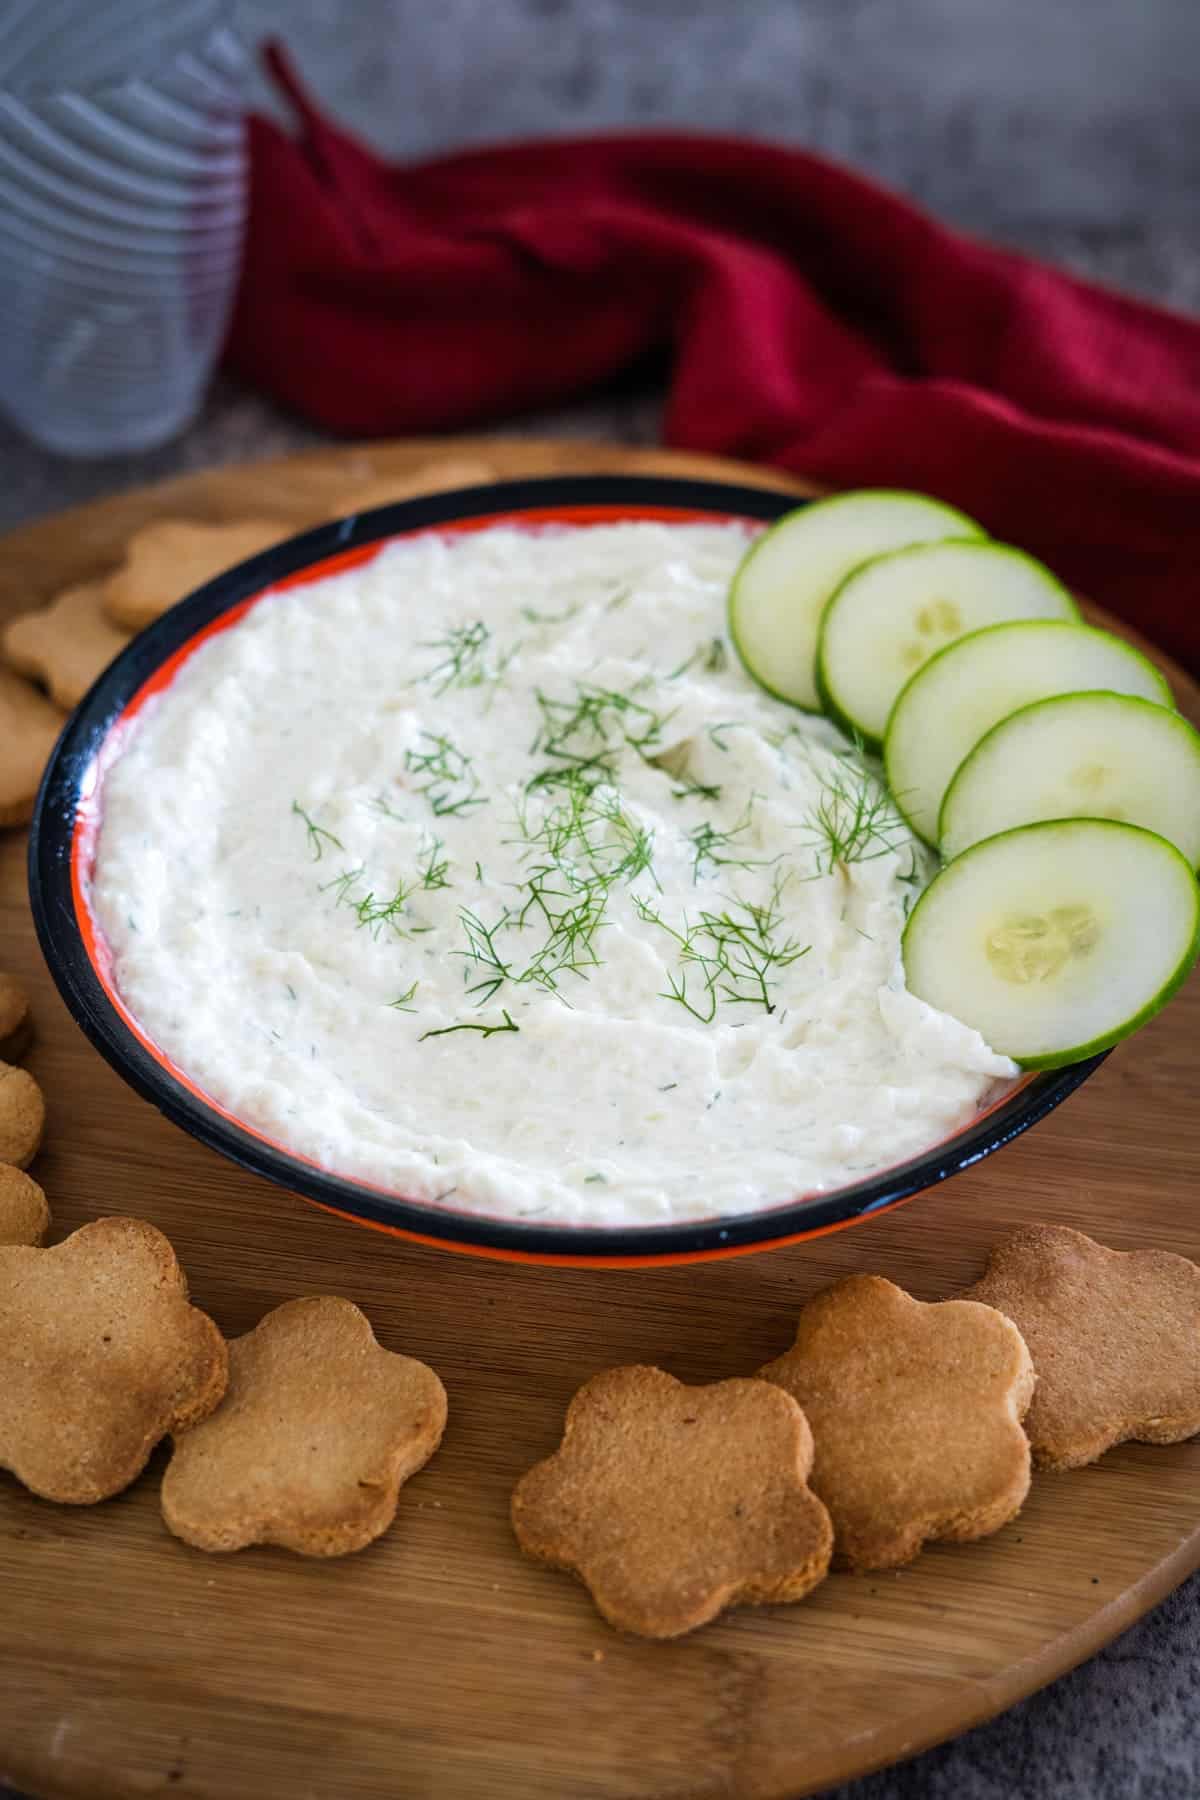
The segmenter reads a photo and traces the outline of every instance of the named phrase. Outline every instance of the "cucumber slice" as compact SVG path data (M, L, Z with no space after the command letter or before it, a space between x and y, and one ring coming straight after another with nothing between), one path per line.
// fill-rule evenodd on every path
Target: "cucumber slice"
M948 788L940 811L939 844L943 857L953 858L984 838L1034 821L1085 816L1121 820L1143 826L1172 842L1194 868L1200 861L1200 735L1179 713L1136 696L1083 692L1059 696L1025 707L993 727L963 760Z
M1022 706L1066 692L1100 690L1134 694L1170 707L1172 697L1163 678L1145 657L1113 634L1079 624L1045 620L1030 620L982 628L934 655L901 690L887 722L884 756L888 784L898 806L915 831L931 843L936 841L939 811L946 790L960 763L989 729Z
M978 1030L993 1049L1032 1069L1062 1066L1111 1046L1151 1017L1181 984L1200 953L1200 888L1185 858L1164 839L1135 825L1106 820L1074 819L1035 823L985 839L945 866L920 897L906 925L901 947L908 987L913 994Z
M809 504L788 514L755 542L734 574L729 601L730 636L747 671L768 693L811 711L821 707L814 677L819 618L829 597L853 567L871 557L905 545L950 537L981 538L984 532L966 516L936 500L901 491L862 490Z
M1010 546L983 541L951 541L911 546L879 556L851 572L833 594L821 619L816 680L827 710L846 730L857 731L871 747L879 746L894 699L913 673L947 644L988 625L1029 618L1078 620L1078 609L1066 589L1039 561Z

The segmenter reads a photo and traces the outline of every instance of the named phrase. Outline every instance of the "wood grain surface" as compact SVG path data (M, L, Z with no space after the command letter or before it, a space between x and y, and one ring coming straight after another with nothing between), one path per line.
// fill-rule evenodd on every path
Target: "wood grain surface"
M50 1194L59 1234L105 1211L139 1213L171 1235L199 1302L234 1336L283 1299L315 1291L347 1294L367 1310L384 1345L431 1360L450 1391L450 1421L441 1451L404 1491L395 1528L369 1551L336 1563L308 1562L271 1549L210 1558L171 1539L156 1507L162 1453L127 1493L96 1509L54 1508L0 1474L0 1779L49 1800L156 1794L357 1800L452 1795L458 1800L635 1800L801 1795L920 1749L989 1716L1089 1655L1200 1565L1200 1445L1122 1448L1079 1474L1039 1477L1020 1519L983 1545L932 1548L907 1570L879 1576L834 1575L803 1605L740 1612L674 1645L625 1640L601 1624L581 1586L519 1558L506 1514L512 1481L554 1445L570 1393L601 1366L643 1359L693 1382L750 1372L790 1343L798 1305L830 1277L859 1268L887 1274L923 1299L943 1298L978 1276L988 1244L1018 1221L1073 1224L1118 1247L1151 1245L1200 1256L1200 1109L1197 1105L1200 983L1195 982L1051 1118L992 1159L899 1210L834 1237L774 1253L672 1270L597 1273L496 1264L394 1241L325 1215L202 1149L130 1093L71 1024L40 961L26 907L21 834L0 841L0 963L29 979L40 1034L29 1061L49 1095L49 1138L35 1170ZM0 543L0 614L113 564L129 531L151 516L233 517L252 510L307 523L358 481L414 471L439 454L482 455L501 471L689 468L801 491L799 484L727 463L573 444L455 442L337 449L254 467L197 474L31 526ZM1200 719L1200 691L1170 670L1184 708Z

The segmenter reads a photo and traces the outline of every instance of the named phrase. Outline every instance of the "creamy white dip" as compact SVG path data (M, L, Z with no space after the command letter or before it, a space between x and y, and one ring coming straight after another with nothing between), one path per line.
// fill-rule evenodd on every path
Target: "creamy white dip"
M845 1183L915 1153L966 1122L995 1081L1016 1071L972 1030L905 992L898 948L904 918L932 866L838 731L769 697L750 681L723 636L728 582L749 538L739 525L622 524L397 539L368 564L259 601L241 622L201 646L140 718L106 778L91 899L124 1001L159 1047L206 1092L246 1122L330 1169L416 1198L503 1216L606 1225L650 1224L761 1208Z

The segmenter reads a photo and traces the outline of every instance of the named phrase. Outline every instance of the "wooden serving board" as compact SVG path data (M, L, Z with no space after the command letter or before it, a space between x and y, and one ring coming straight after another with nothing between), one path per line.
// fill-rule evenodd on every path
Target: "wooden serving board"
M72 1025L41 966L25 901L22 835L0 843L0 962L30 981L40 1035L30 1063L49 1095L49 1137L36 1171L52 1198L59 1233L109 1210L141 1214L171 1235L199 1302L234 1336L283 1299L317 1290L345 1294L365 1307L384 1345L428 1358L450 1390L450 1422L441 1451L404 1491L395 1528L364 1554L327 1564L264 1549L210 1558L169 1537L156 1508L161 1454L130 1491L97 1509L54 1508L0 1474L0 1778L49 1800L165 1792L214 1800L455 1795L456 1800L798 1796L910 1753L984 1719L1087 1657L1200 1564L1200 1442L1169 1449L1126 1447L1076 1475L1038 1477L1020 1520L980 1546L933 1547L907 1570L871 1578L835 1574L802 1606L743 1611L673 1645L626 1640L601 1624L582 1587L519 1558L506 1512L514 1478L554 1446L570 1393L603 1365L647 1360L695 1383L750 1372L790 1343L797 1307L819 1284L853 1269L880 1271L925 1299L945 1298L978 1275L987 1246L1014 1223L1038 1219L1076 1225L1121 1248L1148 1245L1200 1256L1199 983L1195 982L1052 1117L980 1167L872 1222L791 1250L663 1271L592 1273L491 1263L390 1240L323 1214L199 1147L130 1093ZM410 471L444 453L485 455L500 472L684 468L803 491L799 484L727 463L573 444L461 443L330 450L259 466L192 475L31 526L0 544L0 612L113 562L129 530L154 516L230 517L266 511L307 523L357 479ZM1184 707L1200 719L1200 690L1170 670Z

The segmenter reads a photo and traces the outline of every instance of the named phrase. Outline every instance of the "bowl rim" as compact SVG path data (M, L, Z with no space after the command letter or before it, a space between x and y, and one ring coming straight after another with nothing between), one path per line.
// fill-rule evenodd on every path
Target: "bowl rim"
M508 1219L411 1200L322 1168L242 1123L189 1082L116 1005L92 961L78 911L86 904L75 878L75 852L98 776L97 758L126 709L158 678L161 686L203 635L269 588L317 579L319 563L356 561L391 537L443 528L476 529L511 518L532 522L580 522L590 514L733 518L769 525L807 500L778 490L688 476L586 474L525 477L407 499L317 526L273 545L184 597L134 639L98 678L67 722L43 775L30 828L28 859L30 901L39 943L53 979L78 1026L128 1085L196 1139L240 1165L334 1212L404 1238L503 1259L590 1267L660 1265L732 1255L821 1236L888 1209L974 1165L1039 1122L1101 1065L1107 1051L1076 1064L1027 1076L962 1129L917 1155L844 1187L735 1215L641 1226L605 1227Z

